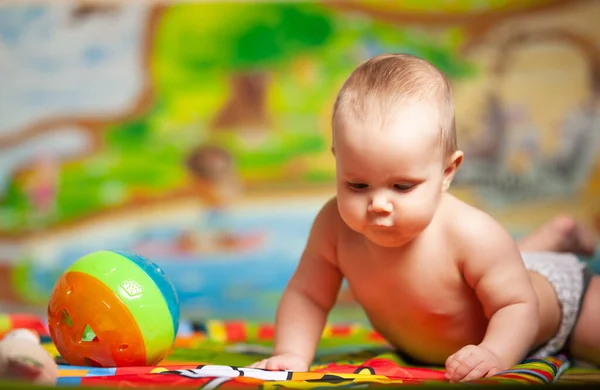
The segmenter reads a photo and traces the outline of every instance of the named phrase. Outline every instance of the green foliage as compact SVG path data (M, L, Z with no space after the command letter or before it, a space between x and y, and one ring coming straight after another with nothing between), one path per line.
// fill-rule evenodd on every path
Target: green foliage
M243 69L276 65L279 61L284 61L306 50L325 44L332 32L332 27L328 16L315 7L303 4L265 4L259 19L239 36L233 43L233 56L232 67Z
M169 74L182 73L193 79L213 77L215 72L229 72L276 66L302 52L325 44L332 34L331 17L326 11L318 6L305 3L241 3L225 2L208 4L182 4L170 7L161 22L155 48L156 57L162 63L158 70Z
M6 230L8 231L17 230L26 223L27 215L30 209L30 204L26 194L22 189L18 187L14 179L8 181L6 191L0 199L0 230Z
M2 203L13 206L13 207L23 209L29 206L29 202L26 195L24 191L17 186L15 180L10 180L7 186L6 191L2 199Z
M147 141L149 135L151 131L147 121L143 119L138 119L131 122L126 122L115 126L107 132L106 140L112 145L123 147L133 146Z

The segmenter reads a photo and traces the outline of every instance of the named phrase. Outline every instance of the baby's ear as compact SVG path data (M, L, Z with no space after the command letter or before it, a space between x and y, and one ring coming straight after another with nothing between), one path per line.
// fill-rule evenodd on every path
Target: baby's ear
M335 156L335 147L333 144L330 149L332 154Z
M451 184L453 180L458 169L462 163L464 155L462 151L455 151L450 157L447 161L446 166L444 170L444 176L442 186L442 191L447 191Z

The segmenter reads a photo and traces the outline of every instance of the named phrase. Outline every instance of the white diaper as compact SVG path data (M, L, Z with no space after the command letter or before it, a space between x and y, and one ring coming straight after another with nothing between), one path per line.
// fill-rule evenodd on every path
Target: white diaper
M553 355L561 351L572 333L578 318L582 302L590 282L592 274L585 264L574 255L569 253L545 252L524 252L522 257L527 269L546 277L555 290L562 310L562 316L560 326L554 337L530 356L536 358L542 358Z

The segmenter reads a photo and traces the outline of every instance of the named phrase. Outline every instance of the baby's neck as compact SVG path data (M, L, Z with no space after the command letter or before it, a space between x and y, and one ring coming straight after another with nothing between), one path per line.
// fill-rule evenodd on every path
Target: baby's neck
M390 259L395 259L404 258L420 240L423 234L423 232L417 236L406 242L396 246L388 247L382 246L375 243L370 240L365 236L363 236L366 248L370 258L374 260L374 261L383 265Z

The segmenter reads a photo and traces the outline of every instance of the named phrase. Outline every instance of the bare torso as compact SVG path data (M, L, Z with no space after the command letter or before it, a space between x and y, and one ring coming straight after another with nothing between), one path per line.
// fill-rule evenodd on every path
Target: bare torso
M442 364L452 354L466 345L480 343L483 339L488 323L480 303L473 290L462 277L454 249L458 244L438 220L438 226L432 225L416 240L399 249L373 248L365 237L343 226L338 233L337 246L337 262L355 298L363 308L374 328L393 345L411 357L425 363ZM540 331L539 342L546 340L555 332L559 315L551 306L544 305L542 316L553 319L546 321L546 327ZM551 292L544 278L535 278L534 282L540 284L535 290Z

